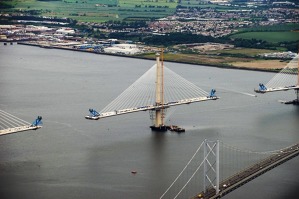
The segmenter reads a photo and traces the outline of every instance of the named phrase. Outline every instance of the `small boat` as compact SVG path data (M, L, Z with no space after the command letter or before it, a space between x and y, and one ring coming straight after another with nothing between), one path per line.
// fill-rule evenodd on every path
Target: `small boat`
M137 171L134 170L130 172L133 174L137 174Z
M169 127L168 125L168 129L171 131L174 131L180 133L181 132L185 132L185 129L179 127L175 125L170 125Z

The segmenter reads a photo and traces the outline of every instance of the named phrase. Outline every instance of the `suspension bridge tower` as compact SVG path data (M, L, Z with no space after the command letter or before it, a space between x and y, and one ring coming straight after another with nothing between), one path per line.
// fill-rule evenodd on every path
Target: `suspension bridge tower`
M150 126L151 129L155 131L167 131L167 126L164 125L164 113L165 109L164 104L164 72L163 53L163 49L161 52L161 55L158 52L156 55L156 91L155 89L156 100L155 105L159 108L155 108L154 113L155 111L154 124L155 125ZM160 58L160 56L161 57L161 61Z

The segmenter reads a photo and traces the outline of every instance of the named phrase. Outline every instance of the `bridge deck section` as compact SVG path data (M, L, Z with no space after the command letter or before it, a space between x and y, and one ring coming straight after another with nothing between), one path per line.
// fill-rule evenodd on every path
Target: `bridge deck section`
M289 160L299 155L299 143L297 144L289 147L273 155L272 155L256 164L255 164L240 172L221 182L219 186L219 192L220 193L216 194L216 190L212 187L208 188L206 192L203 191L193 198L193 199L197 198L206 199L214 199L219 198L225 195L243 185L257 177L268 171Z
M185 99L173 102L169 102L161 105L150 105L139 107L129 108L120 110L110 111L112 112L99 113L101 114L97 116L93 116L91 115L85 116L86 119L97 120L103 118L114 116L131 113L135 112L151 110L155 110L164 109L169 107L178 105L187 104L198 102L206 101L211 100L215 100L219 99L219 97L213 96L211 97L198 97L189 99Z
M266 93L270 92L283 91L291 90L295 89L293 90L298 90L299 88L298 84L297 86L290 86L280 87L272 88L268 88L264 90L260 90L256 89L254 91L258 93Z
M36 130L42 127L40 126L36 126L24 125L26 126L21 126L12 128L8 128L6 129L0 130L0 136L8 134L9 134L25 131L32 130Z

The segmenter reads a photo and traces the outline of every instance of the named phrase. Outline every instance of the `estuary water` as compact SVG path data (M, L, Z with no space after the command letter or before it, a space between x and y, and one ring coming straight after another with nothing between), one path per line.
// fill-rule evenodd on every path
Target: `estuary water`
M260 82L267 83L276 73L239 70L175 63L164 63L168 68L205 90L216 89L219 100L180 106L169 110L166 123L178 125L186 129L184 134L169 133L153 133L149 127L151 123L148 111L93 121L84 119L90 107L100 111L150 68L154 65L154 61L103 55L63 50L16 45L0 45L0 109L30 122L41 114L44 125L40 130L23 132L0 137L0 198L4 198L83 199L110 199L114 198L143 199L159 198L181 171L204 139L219 140L236 147L255 151L271 151L286 147L299 141L299 107L280 104L277 100L292 100L296 97L293 91L270 93L253 97L244 93L254 94L253 90ZM297 157L276 168L229 194L225 198L263 199L294 198L299 186L299 158ZM184 192L177 198L189 198L197 193ZM131 170L136 170L138 174L132 175Z

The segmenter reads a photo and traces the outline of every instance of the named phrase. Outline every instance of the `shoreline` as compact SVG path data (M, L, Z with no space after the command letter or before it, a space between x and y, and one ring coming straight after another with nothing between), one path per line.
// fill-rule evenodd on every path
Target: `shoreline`
M19 45L25 45L38 47L43 48L53 49L66 50L80 52L97 54L104 55L121 57L130 58L140 59L147 60L155 60L155 58L150 58L133 55L123 55L119 54L107 53L91 51L77 49L71 48L62 47L54 46L49 46L37 44L28 43L23 41L19 42L15 42ZM232 69L243 70L252 71L267 72L271 72L276 73L280 71L280 69L266 69L260 68L242 67L221 65L217 65L207 64L206 63L202 64L192 63L184 61L180 61L166 60L164 58L164 61L174 63L178 63L194 65L203 66L213 67L225 69Z

